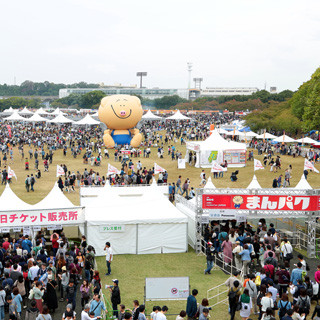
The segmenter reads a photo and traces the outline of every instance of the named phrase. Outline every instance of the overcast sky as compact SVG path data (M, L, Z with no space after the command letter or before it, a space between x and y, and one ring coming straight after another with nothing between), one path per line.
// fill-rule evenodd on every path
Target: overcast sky
M137 71L145 71L149 73L143 84L148 87L177 88L186 88L188 84L187 61L193 62L192 77L200 77L204 79L203 86L253 86L262 89L267 82L267 88L274 86L281 90L288 89L296 90L303 82L307 80L319 65L320 59L320 0L203 0L199 1L179 0L152 1L148 0L57 0L53 1L35 0L0 1L1 18L0 23L1 32L0 57L0 83L13 84L15 75L18 85L25 80L70 83L81 81L110 84L118 83L127 84L137 84L138 80L135 75Z

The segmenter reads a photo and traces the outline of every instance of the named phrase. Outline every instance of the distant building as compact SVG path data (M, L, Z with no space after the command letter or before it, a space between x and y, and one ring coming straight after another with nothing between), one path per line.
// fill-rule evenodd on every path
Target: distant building
M270 93L272 94L276 94L277 92L277 87L270 87Z
M250 95L259 91L259 89L255 87L208 87L206 88L201 90L201 92L200 96L203 97L214 97L224 96L245 95Z

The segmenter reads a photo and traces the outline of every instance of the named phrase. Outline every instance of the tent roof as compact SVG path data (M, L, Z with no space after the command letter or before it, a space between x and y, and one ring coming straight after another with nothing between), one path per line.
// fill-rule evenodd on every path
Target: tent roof
M237 130L233 130L231 131L227 131L226 135L232 136L235 135L233 136L239 135L243 135L244 133Z
M255 137L258 139L273 139L277 138L276 136L271 134L267 132L264 133L257 136Z
M62 208L67 208L74 207L74 206L70 200L63 194L59 188L57 183L55 183L53 187L46 197L32 207L36 208L34 209L43 209Z
M241 136L252 137L256 137L259 135L253 132L254 131L250 131L248 132L241 132L240 136L241 134Z
M297 140L296 141L296 142L308 144L314 144L319 142L308 137L305 137Z
M295 142L295 140L288 136L284 134L285 135L282 135L272 141L279 142L283 142L288 143Z
M10 108L4 110L3 113L8 113L9 114L14 112L15 111L12 107L8 107Z
M185 120L192 119L188 117L183 115L184 114L181 114L180 110L177 110L176 113L171 116L167 117L166 120Z
M5 118L4 119L4 120L13 121L26 121L26 118L23 117L19 115L17 111L14 111L9 117Z
M306 189L310 190L313 189L310 185L305 178L304 174L302 174L302 176L300 180L294 189Z
M35 114L44 115L49 115L52 114L46 111L41 107L35 111Z
M262 188L257 180L256 176L254 175L252 180L248 186L247 189L262 189Z
M26 121L33 122L45 122L49 120L45 118L40 116L40 114L36 113L34 114L29 118L26 119Z
M7 211L28 210L33 208L33 206L25 202L18 197L11 189L9 184L6 184L6 186L3 192L0 197L0 211Z
M78 121L74 122L74 124L79 125L99 125L100 123L101 122L94 119L89 114L88 113L84 118Z
M162 117L155 115L150 111L152 110L148 110L146 114L142 116L142 119L157 120L161 120L162 118Z
M222 128L216 128L215 131L216 129L218 133L221 134L228 134L226 133L230 132Z
M204 185L204 189L216 189L216 188L212 182L210 175L205 186Z
M231 149L240 150L246 150L246 144L232 141L225 140L223 137L221 137L217 130L213 130L212 132L211 130L211 134L205 141L193 142L189 142L187 143L193 144L200 145L200 150L233 150Z
M19 114L26 115L33 115L33 112L32 112L25 107L20 111L18 111Z
M48 121L48 122L53 123L74 123L74 121L67 118L62 114L64 113L59 113L57 117L53 119Z
M187 223L187 217L176 208L168 199L168 198L158 193L146 193L139 197L123 197L119 195L113 195L107 199L105 201L103 205L89 207L87 205L85 214L88 225L99 225L105 223L139 224L164 223ZM112 195L112 187L110 193Z
M94 117L98 117L98 111L97 111L90 116Z

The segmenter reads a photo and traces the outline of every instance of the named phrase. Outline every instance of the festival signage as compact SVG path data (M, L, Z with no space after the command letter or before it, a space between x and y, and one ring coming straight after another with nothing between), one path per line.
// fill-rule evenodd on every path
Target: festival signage
M100 232L114 232L112 233L121 232L125 232L125 225L102 225L104 226L100 226L99 229Z
M28 226L43 226L61 224L77 224L85 222L84 212L82 208L76 207L78 208L66 209L38 210L13 211L5 212L5 211L0 213L0 228L5 227L14 227L19 226L24 228L24 229Z
M221 210L260 210L295 211L315 211L320 210L319 200L319 196L301 196L297 195L293 196L279 195L232 195L228 194L224 195L220 194L216 195L203 194L202 197L202 209Z

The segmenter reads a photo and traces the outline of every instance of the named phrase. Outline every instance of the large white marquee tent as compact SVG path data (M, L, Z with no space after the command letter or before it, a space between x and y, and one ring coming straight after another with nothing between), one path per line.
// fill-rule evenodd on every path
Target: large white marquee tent
M162 120L162 117L155 115L150 111L152 110L148 110L147 113L142 116L142 119L145 120Z
M177 110L176 113L175 113L171 116L168 117L164 120L187 120L192 119L184 115L179 111L181 110Z

